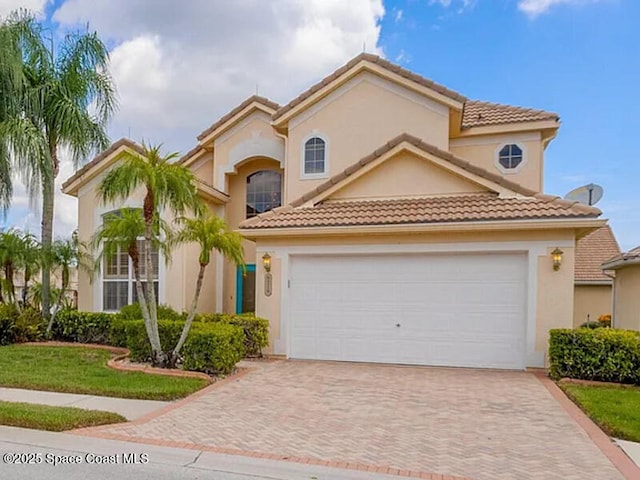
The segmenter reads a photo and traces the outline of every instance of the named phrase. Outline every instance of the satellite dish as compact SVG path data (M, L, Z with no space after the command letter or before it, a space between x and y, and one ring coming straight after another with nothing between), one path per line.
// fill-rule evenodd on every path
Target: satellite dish
M594 205L602 199L604 191L602 187L599 185L591 183L587 185L577 188L568 193L565 197L566 200L576 201L590 206Z

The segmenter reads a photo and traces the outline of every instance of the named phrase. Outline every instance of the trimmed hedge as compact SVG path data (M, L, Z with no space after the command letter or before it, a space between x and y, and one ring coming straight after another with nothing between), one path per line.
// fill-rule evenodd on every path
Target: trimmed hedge
M214 374L226 374L231 373L244 354L244 334L241 328L223 323L198 324L194 322L182 350L183 366L185 370L199 371ZM151 349L148 339L144 322L140 320L128 320L118 325L118 334L124 329L126 337L126 346L131 350L131 358L136 361L147 361L151 359ZM183 322L169 321L159 321L158 325L161 343L163 350L167 351L176 345L183 327Z
M640 384L640 336L639 332L605 328L580 328L578 329L556 329L550 331L549 359L550 363L549 375L555 379L568 378L604 381L622 383L633 383Z
M262 357L262 348L269 346L269 324L268 320L258 317L251 313L243 314L202 314L195 318L202 323L218 323L234 325L242 328L245 338L244 344L247 357Z
M169 306L161 304L157 306L157 318L160 320L165 320L182 321L186 320L186 313L179 313ZM128 320L138 320L143 318L141 308L139 303L135 303L129 305L123 306L117 314L116 314L119 319Z
M52 329L52 335L54 339L61 341L84 343L108 344L110 339L110 326L113 319L113 314L103 313L81 312L74 310L62 310L57 314Z

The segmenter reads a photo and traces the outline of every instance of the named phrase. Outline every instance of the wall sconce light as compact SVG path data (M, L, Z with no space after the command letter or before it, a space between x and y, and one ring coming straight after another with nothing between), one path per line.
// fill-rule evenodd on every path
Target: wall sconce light
M557 247L551 252L551 254L553 261L553 267L554 271L558 271L559 270L562 263L563 254L564 252Z
M264 270L267 272L270 272L271 270L271 256L267 253L265 253L262 258Z

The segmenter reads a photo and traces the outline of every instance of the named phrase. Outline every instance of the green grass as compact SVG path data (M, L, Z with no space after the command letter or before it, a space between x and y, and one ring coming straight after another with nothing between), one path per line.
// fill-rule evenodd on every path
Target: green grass
M0 425L3 425L26 428L59 432L79 428L124 422L125 418L115 413L67 407L59 407L21 403L6 402L0 401Z
M0 386L5 387L96 395L125 398L159 400L171 400L184 397L202 388L208 384L205 379L156 375L139 372L124 372L108 368L106 364L111 354L106 350L76 347L32 346L23 345L0 346Z
M640 388L629 386L595 386L566 383L559 385L571 399L596 423L609 435L614 437L632 441L640 442Z

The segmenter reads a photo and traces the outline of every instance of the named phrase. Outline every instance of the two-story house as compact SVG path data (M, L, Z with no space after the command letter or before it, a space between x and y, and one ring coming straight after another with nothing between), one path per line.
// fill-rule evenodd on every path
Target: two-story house
M554 113L472 100L378 57L362 53L284 106L258 96L251 97L198 135L196 146L179 161L198 175L200 192L210 208L245 236L247 274L218 256L207 272L200 309L204 311L235 312L254 311L271 322L271 353L293 358L518 369L544 366L549 329L573 326L575 240L604 225L598 209L543 194L544 151L561 124ZM78 197L79 238L89 239L106 213L124 205L99 205L94 191L104 172L116 163L124 151L140 151L138 144L122 139L75 174L64 184L64 192ZM113 311L135 300L131 269L125 251L106 263L94 283L80 279L79 309ZM189 307L196 279L197 248L185 246L177 250L168 264L156 258L159 300L179 310ZM140 195L133 195L125 205L141 206Z

